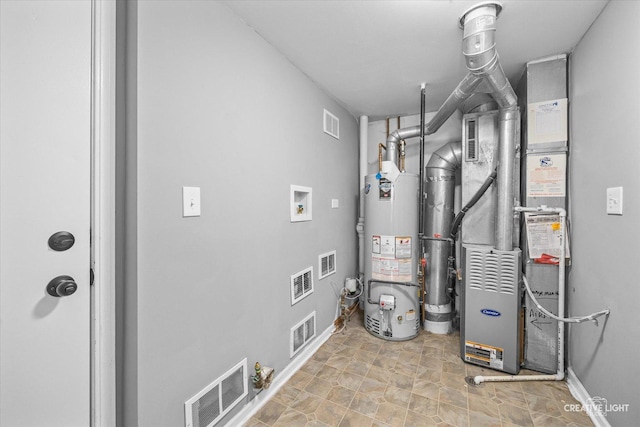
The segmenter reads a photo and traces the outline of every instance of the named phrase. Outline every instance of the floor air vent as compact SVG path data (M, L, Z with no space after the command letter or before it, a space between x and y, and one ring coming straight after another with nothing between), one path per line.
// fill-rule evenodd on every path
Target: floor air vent
M325 109L324 112L324 132L337 139L339 139L339 119L334 115Z
M248 391L247 362L246 358L239 363L194 396L185 403L185 427L209 427L214 425L247 395Z
M312 293L313 293L313 267L308 267L308 268L291 276L291 297L292 301L291 304L293 305Z
M316 312L314 311L291 329L290 350L290 357L292 357L300 351L316 334Z
M323 254L319 255L319 269L320 273L319 275L319 279L322 279L336 272L336 250Z

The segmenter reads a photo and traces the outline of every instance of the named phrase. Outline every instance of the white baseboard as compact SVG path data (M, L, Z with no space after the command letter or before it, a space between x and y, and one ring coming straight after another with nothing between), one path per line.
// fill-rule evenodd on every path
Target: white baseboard
M332 323L327 329L307 346L286 368L279 373L275 373L275 377L270 387L259 393L256 397L243 407L244 408L225 424L231 426L241 426L248 422L279 390L316 352L331 336L335 329Z
M592 396L591 397L570 366L567 370L567 378L566 380L569 390L573 396L575 398L584 406L588 405ZM604 414L597 412L599 413L587 413L596 427L611 427Z

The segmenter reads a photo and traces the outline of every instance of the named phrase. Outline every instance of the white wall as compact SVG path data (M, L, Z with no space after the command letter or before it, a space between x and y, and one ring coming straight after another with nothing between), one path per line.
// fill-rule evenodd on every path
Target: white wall
M128 193L132 195L128 208L135 224L127 236L129 243L125 309L125 385L122 414L127 426L183 426L183 403L246 356L250 367L257 361L281 372L289 362L289 330L315 309L318 335L334 321L337 300L335 289L341 288L344 278L356 274L356 233L358 182L357 121L218 1L138 1L130 37L137 54L127 67L136 76L127 82L135 109L128 118L135 131L127 141L133 162L127 170ZM313 221L291 224L289 213L289 184L313 187ZM314 268L315 292L294 306L290 303L290 275L310 266ZM201 187L202 211L201 217L182 218L182 186ZM338 273L318 281L318 255L336 249ZM322 132L323 107L340 117L340 141ZM331 210L331 198L339 199L340 208Z
M610 424L623 426L640 425L640 395L637 384L640 373L637 355L640 350L640 326L638 314L640 265L637 260L640 253L640 178L638 171L640 163L640 84L638 71L640 67L640 3L632 1L611 1L570 56L570 118L571 124L570 191L572 238L572 265L567 289L570 315L583 315L605 308L611 308L609 319L598 326L590 323L570 326L569 364L591 396L606 398L609 404L630 404L629 412L609 412L606 419ZM606 187L624 187L624 216L606 215Z

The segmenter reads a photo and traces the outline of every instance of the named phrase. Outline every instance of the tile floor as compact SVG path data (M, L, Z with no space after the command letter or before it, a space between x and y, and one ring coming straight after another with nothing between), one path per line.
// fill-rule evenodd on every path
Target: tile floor
M564 382L486 383L476 387L466 384L466 375L495 375L499 373L462 362L459 356L459 334L440 336L422 331L418 337L409 341L399 342L384 341L369 334L362 325L362 311L356 311L342 332L333 335L244 427L351 426L363 427L372 426L469 426L535 426L593 426L591 420L582 412L568 412L563 409L566 404L577 404ZM522 371L523 375L535 373L531 371Z

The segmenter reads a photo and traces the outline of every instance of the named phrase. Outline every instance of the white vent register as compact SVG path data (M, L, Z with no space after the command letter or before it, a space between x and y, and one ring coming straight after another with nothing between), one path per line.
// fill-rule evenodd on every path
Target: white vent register
M185 427L210 427L214 425L248 394L248 390L247 359L245 358L190 399L185 402Z
M309 267L291 276L291 304L293 305L312 293L313 293L313 267Z
M314 311L291 329L290 350L290 357L292 357L300 351L316 334L316 312Z
M336 272L336 251L335 250L319 255L319 279L322 279Z
M339 139L339 118L334 115L325 109L324 110L324 132L337 139Z

